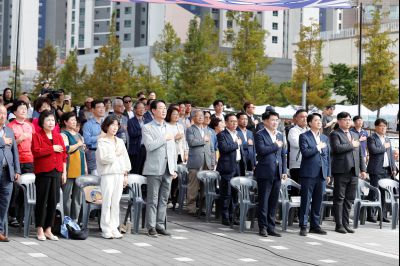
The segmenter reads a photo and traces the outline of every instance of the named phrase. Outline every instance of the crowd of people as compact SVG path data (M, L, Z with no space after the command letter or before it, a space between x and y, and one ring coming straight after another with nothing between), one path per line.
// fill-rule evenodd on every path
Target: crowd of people
M177 164L185 164L188 170L187 212L191 215L202 214L203 187L197 176L198 172L204 170L218 171L221 177L219 185L221 221L222 225L238 224L235 209L237 196L229 181L235 176L245 176L249 171L257 182L259 236L282 236L275 229L276 212L278 204L281 182L289 177L301 185L301 191L291 190L291 196L301 196L301 208L295 215L299 219L300 235L304 236L308 233L326 234L319 223L321 205L327 184L333 184L333 213L337 233L354 233L349 224L349 212L355 197L358 179L369 179L372 186L378 187L378 180L385 178L398 179L398 150L394 150L387 136L387 121L378 118L375 123L375 132L371 136L363 127L363 119L359 116L352 118L346 111L333 116L334 106L327 106L323 113L310 113L302 109L297 110L291 123L285 127L273 107L269 106L261 117L256 117L254 104L246 101L241 112L235 113L225 113L223 100L213 101L214 111L194 108L189 100L168 105L153 92L146 95L140 91L135 98L129 95L99 100L87 97L82 107L74 107L70 96L64 94L63 90L51 90L46 82L39 98L32 102L26 93L14 99L11 88L5 89L0 107L0 197L0 242L10 241L5 234L5 221L17 228L23 221L23 192L17 181L24 174L34 172L36 189L35 223L38 241L59 240L52 230L62 187L64 214L77 222L81 211L81 191L75 182L76 178L88 174L101 176L102 204L100 222L103 237L107 239L122 238L119 228L120 201L130 173L142 175L147 178L146 225L149 236L170 235L165 226L166 212L169 202L174 210L177 204L178 184ZM368 221L376 223L375 211L371 207L368 211ZM373 201L377 196L370 191L368 198ZM384 210L384 221L388 221Z

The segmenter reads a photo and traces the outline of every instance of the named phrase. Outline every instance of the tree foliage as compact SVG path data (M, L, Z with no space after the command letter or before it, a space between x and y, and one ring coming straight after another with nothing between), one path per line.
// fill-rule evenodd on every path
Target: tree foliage
M44 47L39 52L37 60L38 67L39 73L35 80L35 85L34 94L37 95L39 94L42 88L42 82L46 80L49 82L52 87L56 84L55 83L57 72L56 63L57 55L57 51L55 47L48 40Z
M269 76L265 73L266 68L272 63L272 60L266 57L264 40L267 33L255 18L254 14L249 12L228 12L227 17L231 20L236 23L239 28L238 33L231 29L227 30L226 35L226 42L230 43L233 45L231 63L226 77L226 83L225 92L229 99L229 103L236 108L240 108L244 101L249 101L255 104L265 104L268 100L268 92L271 88L270 80Z
M351 67L341 63L339 64L330 64L331 72L328 76L329 81L332 83L334 93L338 95L346 97L346 102L350 103L350 104L354 105L358 103L358 94L357 85L358 71L356 67Z
M301 105L302 87L303 82L307 82L306 93L306 110L312 105L321 108L333 102L331 99L331 91L323 76L322 59L321 51L323 43L319 36L320 32L318 24L313 23L311 26L301 26L300 33L300 40L297 44L297 49L295 52L296 68L293 77L292 87L285 89L284 93L291 104Z
M373 19L371 24L367 26L363 46L366 56L362 79L362 86L363 104L373 111L378 110L378 117L380 108L390 103L398 102L399 93L398 88L391 82L395 77L395 72L396 66L394 61L395 53L390 51L391 47L395 46L396 40L391 40L387 31L383 32L381 30L381 25L382 15L379 9L377 7L372 14Z

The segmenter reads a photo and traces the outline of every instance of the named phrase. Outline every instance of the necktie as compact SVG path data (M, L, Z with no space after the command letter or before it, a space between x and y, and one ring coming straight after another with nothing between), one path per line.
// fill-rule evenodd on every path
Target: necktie
M348 138L349 142L352 142L352 137L350 133L351 132L345 132Z

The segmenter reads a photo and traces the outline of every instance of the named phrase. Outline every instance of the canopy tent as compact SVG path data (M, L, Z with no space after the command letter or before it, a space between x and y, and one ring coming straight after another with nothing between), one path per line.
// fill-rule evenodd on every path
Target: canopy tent
M118 2L149 3L172 4L186 4L199 6L220 9L240 11L267 11L287 9L304 8L351 8L351 0L112 0Z
M358 115L358 105L335 105L335 110L334 114L335 116L341 112L346 112L350 113L351 116L355 116ZM361 105L361 113L365 120L368 117L376 117L377 113L376 111L374 112L369 109L363 105Z

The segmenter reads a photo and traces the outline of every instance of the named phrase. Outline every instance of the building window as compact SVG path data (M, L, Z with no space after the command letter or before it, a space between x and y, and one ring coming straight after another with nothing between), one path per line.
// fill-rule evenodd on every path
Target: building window
M74 47L75 45L75 37L71 37L71 47Z
M145 25L146 23L146 21L142 20L141 23L141 25Z
M80 8L80 14L83 15L85 14L85 8Z
M339 13L339 18L337 19L342 20L342 13Z
M125 20L124 23L124 27L127 28L131 28L131 23L132 25L131 20Z
M227 22L227 28L229 29L233 28L233 21L229 20Z
M131 39L131 34L127 34L129 33L125 34L124 35L124 41L130 41Z
M399 18L399 5L395 6L390 6L390 8L389 19L394 20L398 20Z
M75 11L72 11L72 19L74 22L75 18Z
M272 15L276 17L278 16L278 11L273 11Z
M132 14L132 7L125 7L125 14Z
M120 9L116 9L116 18L120 18Z
M278 23L272 23L272 29L274 30L278 30Z
M146 12L146 8L144 7L142 7L142 12Z
M120 22L116 22L116 31L119 31L120 29Z
M278 37L276 36L272 36L272 43L273 43L277 44L278 42Z
M141 38L144 39L145 38L145 34L141 34Z
M213 10L211 10L213 14L215 14L219 13L219 10L214 8L211 9Z
M85 35L81 34L79 36L79 41L84 41L84 36Z
M80 21L79 23L79 27L82 28L84 28L85 24L84 25L84 21Z

